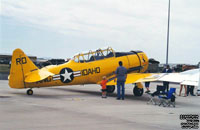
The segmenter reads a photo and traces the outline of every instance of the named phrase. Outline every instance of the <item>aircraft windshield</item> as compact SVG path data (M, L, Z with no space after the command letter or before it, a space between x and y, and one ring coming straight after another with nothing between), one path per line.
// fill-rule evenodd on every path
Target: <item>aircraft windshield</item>
M115 57L115 53L112 48L109 48L105 49L99 49L95 51L90 51L87 53L82 53L75 56L74 57L73 61L74 59L74 61L79 63L90 62L103 59L106 58Z

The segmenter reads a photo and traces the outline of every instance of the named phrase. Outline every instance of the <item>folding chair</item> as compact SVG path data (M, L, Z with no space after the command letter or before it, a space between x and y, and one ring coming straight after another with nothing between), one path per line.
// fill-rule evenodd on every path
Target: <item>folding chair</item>
M163 107L168 106L168 107L172 105L174 108L175 106L175 100L176 96L175 98L176 90L176 88L170 88L170 89L167 94L163 96L159 96L160 102L159 101L159 106L163 105Z
M157 85L156 91L152 93L146 93L148 94L150 99L147 103L148 104L153 103L151 104L157 105L156 101L156 97L165 93L165 87L160 85Z

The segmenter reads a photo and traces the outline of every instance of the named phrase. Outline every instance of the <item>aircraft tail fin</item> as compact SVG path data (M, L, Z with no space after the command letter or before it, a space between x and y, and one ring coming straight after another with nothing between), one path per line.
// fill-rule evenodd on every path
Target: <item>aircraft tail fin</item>
M21 49L15 49L13 52L11 63L10 73L9 78L9 86L12 88L26 88L25 81L25 75L33 71L38 70L38 67L36 66L35 65Z

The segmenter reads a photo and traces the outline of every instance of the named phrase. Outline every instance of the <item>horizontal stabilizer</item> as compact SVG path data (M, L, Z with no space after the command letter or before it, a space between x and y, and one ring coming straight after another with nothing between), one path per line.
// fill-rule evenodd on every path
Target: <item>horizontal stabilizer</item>
M43 80L48 77L51 76L55 75L47 70L46 71L44 67L44 69L36 70L27 74L26 76L25 74L25 82L27 83L31 83Z

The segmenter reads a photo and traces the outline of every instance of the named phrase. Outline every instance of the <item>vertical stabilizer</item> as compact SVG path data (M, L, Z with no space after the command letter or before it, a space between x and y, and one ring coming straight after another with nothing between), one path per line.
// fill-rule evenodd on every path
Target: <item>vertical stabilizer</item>
M33 71L38 69L35 65L24 53L21 49L15 49L13 52L11 64L9 79L9 86L12 88L26 88L24 81L25 77L26 74Z

